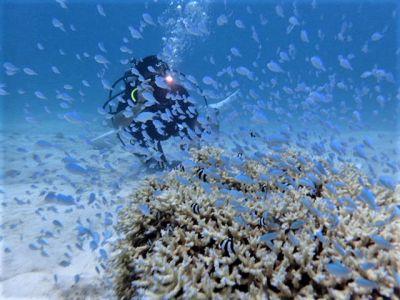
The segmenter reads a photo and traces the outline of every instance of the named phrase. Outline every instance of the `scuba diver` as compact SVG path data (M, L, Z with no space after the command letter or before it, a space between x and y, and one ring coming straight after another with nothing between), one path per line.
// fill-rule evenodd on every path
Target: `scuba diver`
M183 73L173 70L163 61L153 54L140 60L132 60L133 66L120 78L115 81L110 91L108 100L104 103L103 107L111 117L111 121L115 130L105 134L116 132L118 138L125 147L130 148L135 155L145 164L151 168L165 168L168 164L161 143L172 137L193 140L201 137L206 128L198 120L199 115L194 103L190 99L187 89L176 81L181 76L186 77ZM122 89L119 93L112 94L119 84L123 84ZM207 99L203 97L207 106Z

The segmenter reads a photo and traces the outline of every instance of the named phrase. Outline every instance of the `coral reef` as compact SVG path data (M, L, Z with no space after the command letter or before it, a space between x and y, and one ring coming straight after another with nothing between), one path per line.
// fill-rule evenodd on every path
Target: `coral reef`
M193 161L187 161L161 178L149 178L134 194L132 204L122 211L118 229L121 235L113 260L117 295L122 299L149 297L154 298L238 299L325 298L330 299L399 298L400 274L400 231L399 188L392 190L373 182L352 165L334 165L332 161L308 157L304 153L291 152L261 155L256 159L230 158L221 149L205 148L193 152Z

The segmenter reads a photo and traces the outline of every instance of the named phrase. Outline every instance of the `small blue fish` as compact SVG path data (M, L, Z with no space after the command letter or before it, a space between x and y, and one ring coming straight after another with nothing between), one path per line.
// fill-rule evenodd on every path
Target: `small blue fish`
M235 175L235 179L246 184L249 184L250 185L254 183L253 179L248 176L245 174L240 174L236 176Z
M180 184L185 185L189 185L190 183L190 181L185 178L181 176L177 175L175 178Z
M321 174L326 176L327 174L327 172L325 168L322 164L321 162L317 162L315 165L315 169Z
M240 213L244 213L249 212L249 208L246 207L242 205L238 202L234 200L233 199L230 203L236 212Z
M367 188L363 188L359 196L359 199L363 202L367 204L371 209L376 210L378 209L378 205L377 205L375 196L373 192Z
M63 267L66 267L70 265L70 261L64 260L60 262L59 265Z
M78 232L78 236L82 236L88 234L86 235L91 235L92 233L90 229L81 225L78 225L76 228Z
M69 195L59 194L57 194L53 192L49 192L45 197L45 200L48 201L53 201L60 204L69 205L74 205L75 203L75 201L73 197Z
M91 233L93 240L96 244L99 244L100 240L100 236L97 232L93 231Z
M68 169L66 170L74 174L82 175L86 175L88 174L88 170L84 168L76 163L72 162L69 162L65 164L65 168Z
M103 233L104 240L106 240L112 237L113 234L112 233L110 230L105 230Z
M267 136L265 140L267 144L271 146L274 145L284 144L289 143L289 139L283 135L279 134L273 134L268 136Z
M365 149L363 145L358 145L354 147L354 155L355 155L366 160L368 159Z
M378 182L383 186L394 191L396 187L396 183L394 179L391 177L387 175L382 175L381 177L380 175Z
M379 246L379 247L385 249L389 249L393 248L392 244L384 238L383 237L379 235L374 234L369 237Z
M315 188L315 184L310 179L306 178L302 178L298 180L298 185L300 185L314 189Z
M365 271L371 269L376 268L376 264L369 262L364 262L366 263L361 263L360 266L361 269Z
M336 195L337 193L336 189L335 188L331 183L329 183L325 185L325 187L331 194Z
M32 156L35 162L39 163L37 164L42 164L42 162L40 156L36 154L32 154L34 155Z
M98 243L96 241L92 240L89 245L91 250L93 251L97 249L98 247Z
M335 263L330 263L326 265L326 268L328 272L335 276L340 277L344 277L348 276L351 272L351 270L347 267L339 262L333 262Z
M238 223L238 224L242 226L246 226L247 224L247 223L244 218L240 215L239 216L235 216L234 219L234 221Z
M84 120L82 118L79 114L79 113L74 111L72 112L68 112L63 115L63 118L69 122L73 124L79 125L83 124Z
M207 194L211 194L212 193L211 184L210 184L206 182L200 182L201 187L202 187Z
M320 218L324 217L323 216L323 214L320 210L313 206L311 200L305 197L304 196L301 200L302 204L314 215Z
M57 220L53 220L53 222L52 222L55 226L59 227L63 227L62 223L61 222Z
M345 153L345 149L340 141L336 140L332 140L330 145L331 149L337 153L339 155L344 155Z
M185 169L186 170L188 170L196 166L196 163L193 161L188 159L186 160L185 160L181 163L182 165Z
M106 226L111 226L113 223L112 219L108 217L106 219L105 217L104 224Z
M80 280L80 275L78 274L77 273L74 277L74 283L77 284Z
M359 286L367 288L376 289L379 287L377 283L373 281L366 279L362 277L360 277L355 280L355 281Z
M42 245L48 245L48 242L41 237L37 239L37 242Z
M89 205L93 203L96 199L96 197L95 193L90 193L89 198L89 202L88 203Z
M312 181L315 185L321 184L321 181L315 174L311 173L307 173L307 178Z
M138 207L142 214L146 216L150 215L150 208L148 204L144 203L143 204L139 204Z
M214 204L217 208L221 208L225 203L225 200L221 199L217 199L214 203Z
M296 230L301 228L307 223L303 220L297 220L293 222L290 227L291 229Z
M266 233L261 236L260 237L260 241L265 242L273 240L277 238L278 236L278 232L268 232L270 233Z
M319 230L315 233L315 235L321 242L321 243L325 244L329 242L327 241L329 241L327 237L325 237L322 231L322 230L323 229Z
M340 255L345 256L347 255L347 253L343 247L341 246L339 242L335 241L334 240L333 244L336 250Z
M32 250L39 250L39 249L36 245L31 243L30 245L29 243L29 248Z
M229 195L235 198L245 197L244 196L244 195L241 191L233 190L224 189L222 190L225 195Z
M36 142L36 146L37 145L44 148L48 148L53 147L53 144L50 143L44 140L39 140Z
M103 260L107 260L108 258L107 252L103 249L101 249L103 248L99 249L100 256Z
M298 246L300 245L300 241L290 230L288 234L289 242L294 246Z
M283 170L279 169L270 169L269 171L269 175L276 176L282 176L286 173Z

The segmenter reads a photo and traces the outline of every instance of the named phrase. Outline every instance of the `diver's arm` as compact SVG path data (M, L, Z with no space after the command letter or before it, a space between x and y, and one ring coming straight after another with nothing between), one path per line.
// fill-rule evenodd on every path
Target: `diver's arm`
M117 94L112 96L113 97L109 97L109 98L103 105L103 109L107 108L106 107L109 103L110 102L117 97L123 94L124 92L125 94L125 90L121 91L121 92Z
M111 101L117 97L124 93L124 90L117 94L112 96L112 93L114 88L120 81L125 79L126 78L126 74L123 74L125 75L121 77L115 81L111 87L110 92L109 90L109 95L108 100L103 104L103 108L104 110L109 103Z

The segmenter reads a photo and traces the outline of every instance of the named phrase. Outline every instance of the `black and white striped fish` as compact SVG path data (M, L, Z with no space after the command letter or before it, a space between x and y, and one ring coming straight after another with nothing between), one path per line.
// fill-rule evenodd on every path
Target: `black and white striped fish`
M168 235L172 235L173 233L174 228L173 227L171 224L167 224L166 228L165 229L165 230Z
M205 182L209 182L207 180L207 173L206 175L203 168L201 168L197 170L196 173L199 179Z
M261 191L263 192L267 192L269 188L268 188L267 184L262 184L261 187Z
M156 215L156 219L157 221L161 220L162 216L162 213L159 211L157 211L155 217Z
M191 206L193 213L198 214L200 214L200 208L199 204L196 203L192 203Z
M263 216L261 217L260 217L258 222L259 226L263 227L267 225L265 218Z
M235 254L233 239L231 238L227 238L222 241L219 246L223 250L225 255L232 256L230 255Z
M181 163L180 163L174 167L174 169L182 172L185 172L185 169L183 164Z

